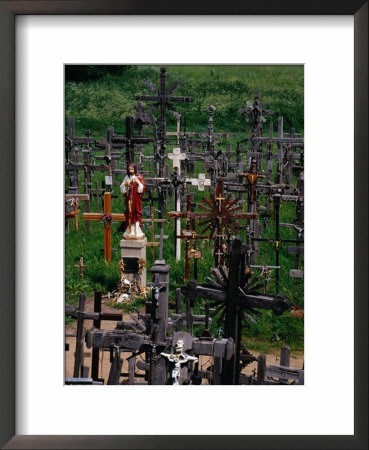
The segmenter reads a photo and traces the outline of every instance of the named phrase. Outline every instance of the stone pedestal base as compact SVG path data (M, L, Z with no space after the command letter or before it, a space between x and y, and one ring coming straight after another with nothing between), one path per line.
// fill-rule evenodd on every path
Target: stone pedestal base
M125 258L136 258L145 262L145 266L139 274L138 272L132 273L128 272L127 277L130 282L134 280L139 280L142 287L146 287L146 248L147 238L145 237L142 239L122 239L120 242L121 253L121 257L124 261Z

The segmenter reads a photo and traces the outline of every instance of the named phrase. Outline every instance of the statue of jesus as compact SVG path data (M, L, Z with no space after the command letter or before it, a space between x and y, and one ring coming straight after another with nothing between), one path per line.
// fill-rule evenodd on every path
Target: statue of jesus
M142 225L142 197L145 191L145 184L144 179L141 175L137 173L137 166L133 163L129 163L127 174L119 188L124 195L125 199L125 206L126 228L122 238L131 239L141 239L145 236L141 229Z

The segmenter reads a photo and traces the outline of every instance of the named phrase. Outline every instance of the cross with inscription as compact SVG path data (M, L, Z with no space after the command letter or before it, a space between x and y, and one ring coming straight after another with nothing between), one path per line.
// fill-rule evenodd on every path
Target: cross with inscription
M91 213L91 212L83 214L83 220L90 221L103 221L104 225L104 253L105 259L110 265L111 261L111 225L112 221L125 221L125 214L113 213L111 211L111 192L104 192L104 213Z

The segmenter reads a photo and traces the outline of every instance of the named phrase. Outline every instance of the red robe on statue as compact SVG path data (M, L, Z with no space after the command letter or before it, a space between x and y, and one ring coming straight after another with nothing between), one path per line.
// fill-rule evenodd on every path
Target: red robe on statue
M134 182L127 191L125 195L125 204L126 208L125 212L126 220L126 225L127 227L136 223L139 222L142 227L142 197L145 191L145 183L143 177L138 173L137 178L143 186L143 191L140 193L138 193L138 183Z

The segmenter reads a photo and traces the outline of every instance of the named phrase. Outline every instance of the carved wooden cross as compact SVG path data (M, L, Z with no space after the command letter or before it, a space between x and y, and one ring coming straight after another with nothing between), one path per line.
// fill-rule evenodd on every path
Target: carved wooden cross
M241 114L245 114L247 122L251 121L252 131L252 137L262 137L263 124L266 120L265 116L272 115L274 114L274 111L265 109L267 103L259 103L260 99L260 95L258 91L255 91L254 96L254 104L250 101L246 101L246 108L241 108L237 111Z
M148 78L144 81L146 85L155 95L138 95L134 96L134 100L140 100L154 102L152 109L159 107L160 113L159 138L163 145L165 144L166 128L166 110L168 109L175 118L179 119L181 116L173 107L170 103L184 103L193 102L192 97L177 97L170 95L174 92L183 84L181 81L176 82L171 88L167 89L166 80L167 79L166 68L162 66L160 77L160 86L159 90Z
M88 201L89 199L89 195L87 194L65 194L65 200L66 202L70 202L70 204L73 209L65 214L66 219L67 218L74 218L74 221L76 230L78 230L78 216L80 213L79 205L80 207L80 201Z
M256 163L256 159L252 158L251 164L250 171L246 173L239 173L239 176L244 177L246 177L248 184L248 199L249 203L254 203L256 199L255 192L255 186L259 178L263 178L266 176L261 174L257 173Z
M83 213L83 220L90 221L90 220L97 221L103 221L104 225L104 253L105 259L110 265L111 261L111 225L112 221L125 221L125 214L113 213L111 211L111 192L104 192L104 213Z
M208 277L205 284L199 284L192 280L185 286L181 288L181 292L186 296L186 301L194 301L197 297L210 300L217 309L209 315L214 316L219 314L216 324L220 327L225 321L225 333L228 338L232 338L234 345L234 352L231 358L225 358L222 374L222 384L238 384L240 372L240 357L242 329L243 322L249 328L250 321L255 322L253 315L258 315L257 308L271 310L278 315L290 308L290 301L281 294L275 296L253 292L245 291L244 280L244 273L245 269L244 256L246 249L241 240L234 239L230 256L229 268L221 266L212 270L215 280Z
M231 195L224 196L222 179L218 179L215 198L211 193L210 200L204 197L201 204L199 206L208 212L193 212L188 210L184 213L178 212L168 212L168 218L175 218L198 219L203 222L198 224L203 227L201 233L211 230L208 238L215 241L214 255L215 259L215 266L224 264L225 252L224 235L230 238L232 230L237 235L239 226L238 220L246 219L248 220L258 218L258 214L254 213L247 213L237 212L243 207L236 205L240 199L231 200Z

